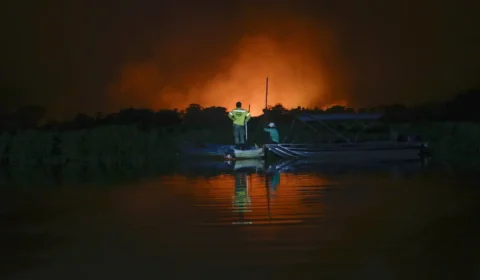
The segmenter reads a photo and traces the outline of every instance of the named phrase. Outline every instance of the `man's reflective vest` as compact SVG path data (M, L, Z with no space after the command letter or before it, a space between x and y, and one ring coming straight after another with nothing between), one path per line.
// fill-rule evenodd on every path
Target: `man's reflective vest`
M242 108L237 108L229 112L229 117L233 122L233 124L244 126L245 122L248 122L251 117L250 113L246 110Z

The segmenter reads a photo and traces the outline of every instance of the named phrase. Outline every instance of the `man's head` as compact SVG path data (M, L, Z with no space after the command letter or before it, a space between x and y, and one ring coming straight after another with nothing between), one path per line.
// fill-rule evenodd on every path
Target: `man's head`
M241 108L242 104L241 102L237 102L236 105L237 108Z

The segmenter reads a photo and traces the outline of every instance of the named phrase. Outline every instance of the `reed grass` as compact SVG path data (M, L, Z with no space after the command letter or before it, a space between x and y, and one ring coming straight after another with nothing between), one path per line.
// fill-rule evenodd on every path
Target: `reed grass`
M480 168L480 125L475 123L462 123L447 122L443 123L435 123L413 124L410 125L411 128L422 136L429 144L433 152L433 159L440 160L459 167L462 168L462 167L478 169Z
M4 132L0 137L0 156L4 162L14 166L31 166L40 165L44 166L61 165L73 162L91 165L102 165L107 167L117 165L126 165L139 166L149 164L153 164L170 159L176 155L175 143L179 139L174 135L169 135L162 129L142 130L133 125L131 126L110 126L98 127L88 130L69 131L61 132L34 130L21 131L14 135Z
M181 142L212 143L233 143L232 129L228 127L200 127L178 126L143 129L135 125L112 125L89 129L58 132L54 131L34 130L27 130L12 134L5 132L0 135L0 158L2 162L16 167L41 166L56 166L77 163L92 166L102 166L106 168L116 166L129 166L138 167L156 165L173 160L178 152L177 147ZM480 168L480 125L473 123L427 123L415 124L411 123L393 124L394 128L400 133L414 133L422 136L430 145L434 153L434 158L449 162L461 163ZM291 136L299 143L310 141L318 136L306 127L294 130ZM263 132L261 128L250 127L249 132L250 142L257 142ZM387 139L389 135L379 133L363 135L361 141ZM279 126L282 140L289 130L289 125ZM328 140L327 131L323 140Z

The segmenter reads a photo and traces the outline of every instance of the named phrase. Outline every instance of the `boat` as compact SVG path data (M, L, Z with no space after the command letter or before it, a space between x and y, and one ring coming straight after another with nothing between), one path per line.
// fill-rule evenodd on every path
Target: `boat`
M363 142L365 143L345 144L314 144L310 145L304 144L266 144L268 151L282 158L313 158L327 162L344 162L348 161L353 162L371 161L408 160L420 159L420 152L424 144L421 142L409 142L405 143L397 142Z
M299 120L318 134L324 137L311 123L316 123L320 125L336 138L334 143L293 143L265 144L267 157L273 155L278 158L288 159L309 158L314 158L318 161L329 162L327 163L340 162L395 161L420 160L428 149L428 145L422 141L409 139L404 142L394 140L382 141L359 142L359 135L369 127L364 121L378 121L382 119L383 115L378 113L344 113L342 114L303 114L296 116L295 120ZM353 137L349 137L327 124L330 121L351 121L362 124L362 129L356 133Z
M238 159L247 159L262 158L264 155L264 150L255 145L254 146L250 146L243 150L235 149L235 145L213 144L204 144L198 145L184 144L179 147L180 152L184 155L191 157L214 157L220 159L225 159L229 160Z
M228 154L224 157L229 158L228 156L232 156L236 159L253 159L262 158L264 155L264 149L262 148L255 148L257 149L241 150L233 149L233 154Z

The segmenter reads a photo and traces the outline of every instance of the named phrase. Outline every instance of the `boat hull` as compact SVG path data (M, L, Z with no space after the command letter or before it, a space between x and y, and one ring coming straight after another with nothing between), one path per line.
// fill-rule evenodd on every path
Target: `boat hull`
M264 149L262 148L257 148L259 149L249 150L238 150L234 149L234 154L236 159L251 159L262 158L264 155Z
M266 147L270 154L273 154L281 158L313 158L317 161L328 162L356 162L379 161L396 161L419 160L422 143L381 142L371 142L369 143L347 144L320 144L314 145L298 144L294 145L290 144L267 144Z
M245 159L250 159L259 158L263 157L263 148L259 148L255 146L251 146L244 150L237 150L234 145L208 144L203 145L199 145L195 146L191 145L185 145L180 147L179 149L182 154L191 157L214 157L223 159L226 155L230 155L234 158Z

